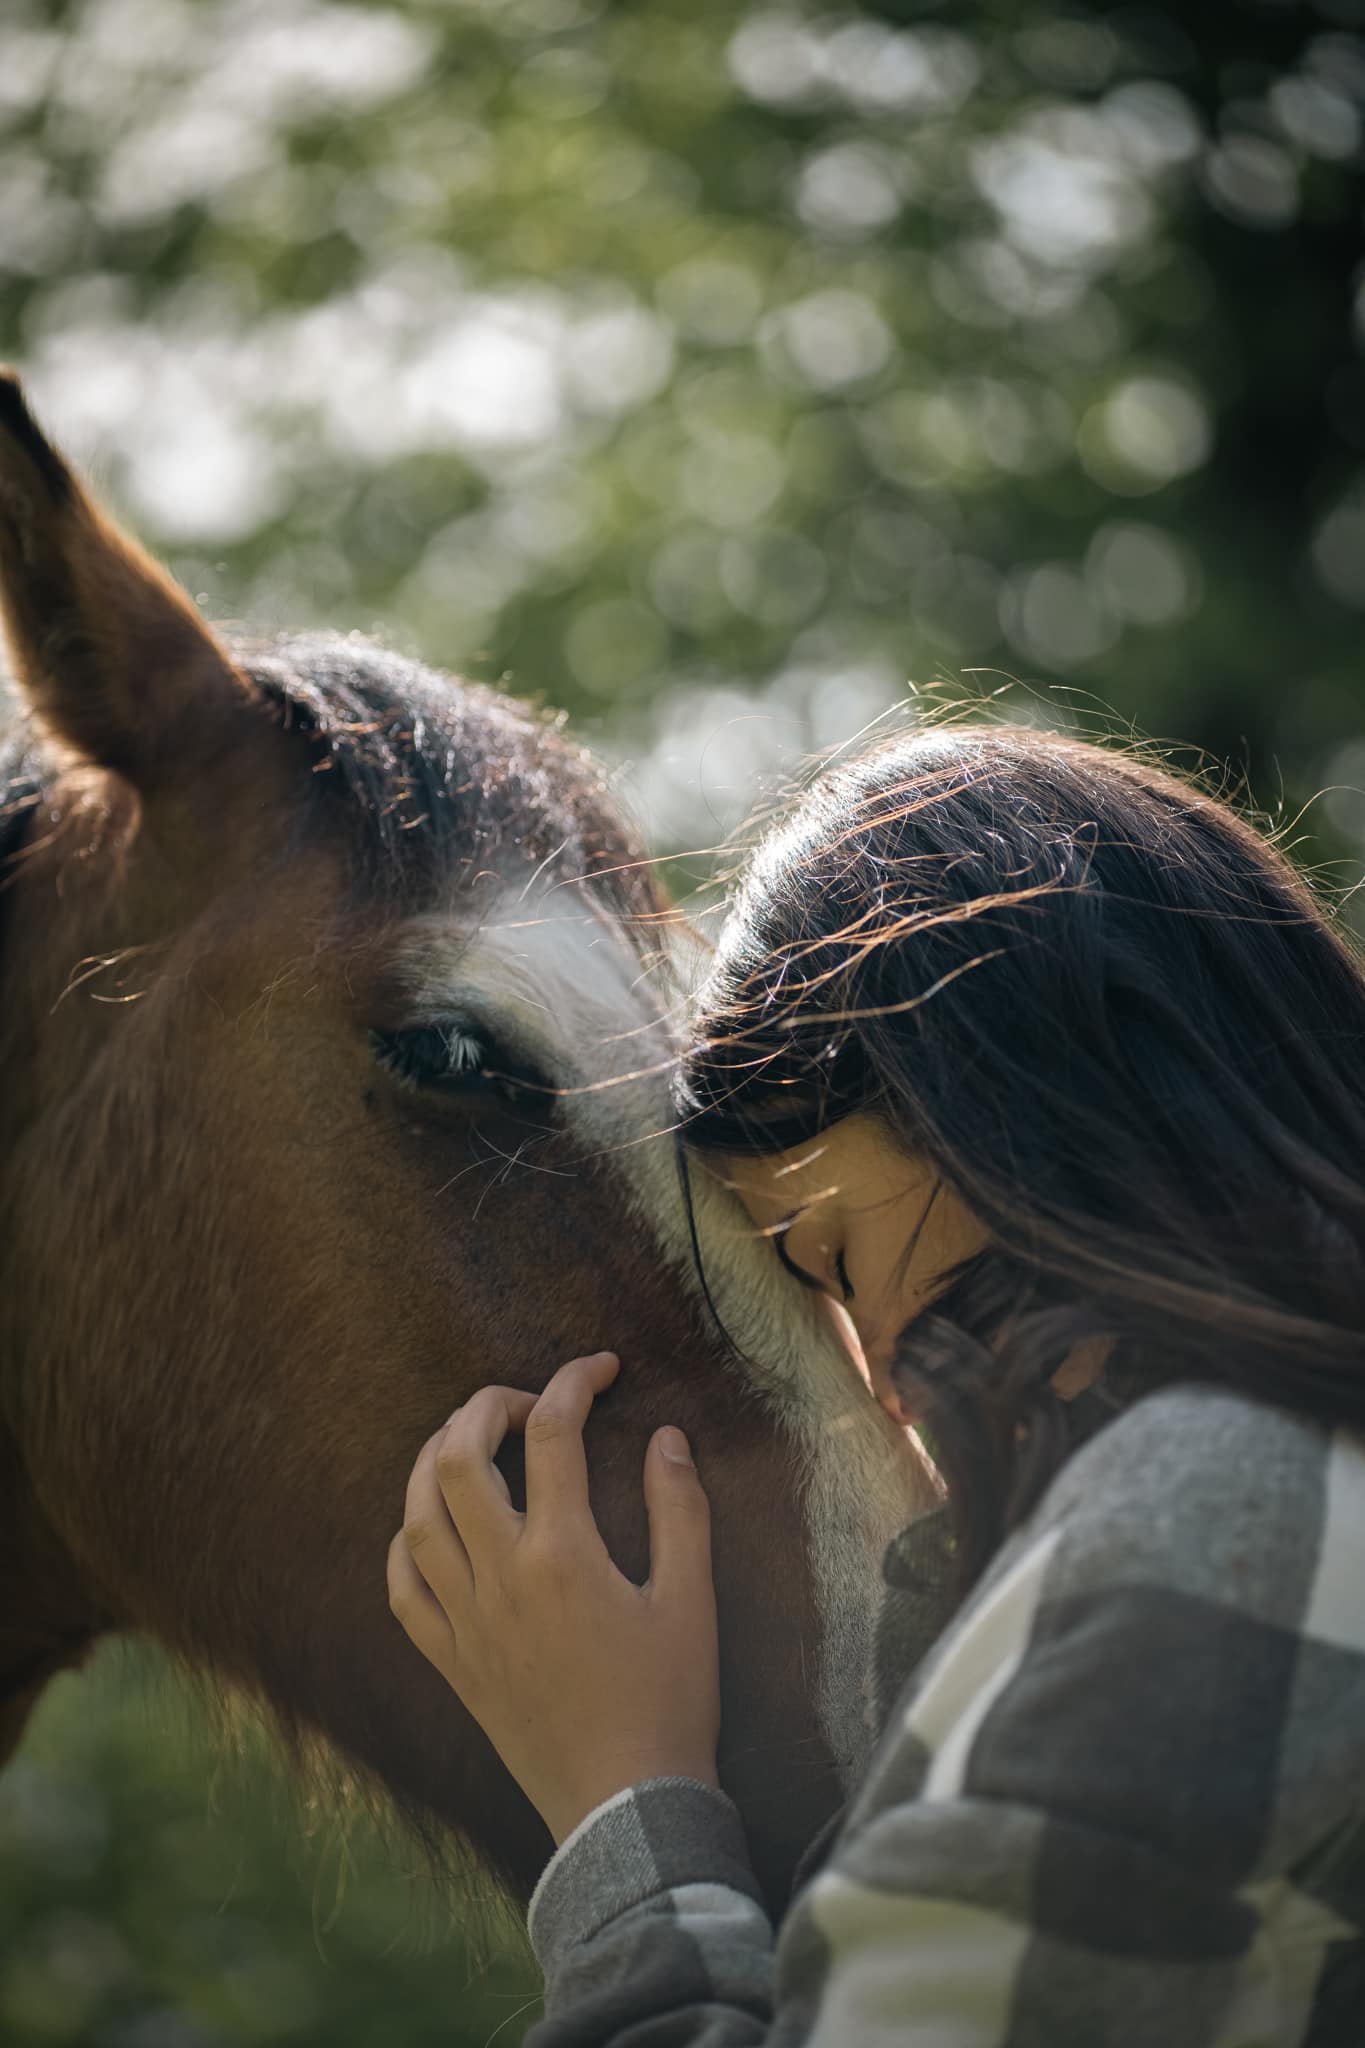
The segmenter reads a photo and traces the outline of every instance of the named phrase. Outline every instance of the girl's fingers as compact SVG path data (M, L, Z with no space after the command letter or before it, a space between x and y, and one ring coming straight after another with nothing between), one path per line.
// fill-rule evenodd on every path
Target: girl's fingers
M661 1597L687 1605L694 1599L713 1600L709 1502L694 1465L686 1438L680 1430L670 1427L658 1431L650 1443L645 1462L645 1491L650 1533L650 1590Z
M492 1460L509 1432L524 1427L537 1403L534 1394L502 1386L480 1388L454 1415L435 1441L435 1474L442 1499L476 1574L492 1549L515 1540L523 1523Z
M402 1537L414 1566L447 1612L473 1595L473 1575L468 1553L443 1499L436 1463L443 1433L438 1432L424 1444L413 1467L406 1491Z
M455 1684L455 1640L447 1615L414 1563L404 1531L399 1531L392 1540L388 1551L387 1580L390 1609L416 1647L450 1684Z
M601 1352L569 1362L552 1377L524 1423L528 1530L566 1534L597 1533L590 1509L583 1429L595 1396L607 1387L619 1371L619 1359L611 1352Z

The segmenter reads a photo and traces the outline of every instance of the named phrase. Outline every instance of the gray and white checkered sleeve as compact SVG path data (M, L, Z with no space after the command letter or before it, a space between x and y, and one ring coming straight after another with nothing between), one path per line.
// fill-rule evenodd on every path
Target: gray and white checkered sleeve
M659 1779L623 1792L590 1815L558 1850L538 1885L527 1917L532 1943L545 1974L547 2018L528 2036L527 2048L623 2048L648 2041L651 2048L687 2043L689 2048L745 2048L768 2039L772 2008L772 1931L751 1866L739 1816L726 1796L691 1779Z

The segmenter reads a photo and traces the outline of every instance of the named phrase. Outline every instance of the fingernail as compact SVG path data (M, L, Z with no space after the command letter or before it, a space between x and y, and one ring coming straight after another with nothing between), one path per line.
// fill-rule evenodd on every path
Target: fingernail
M679 1465L692 1466L693 1461L687 1439L681 1430L669 1426L660 1432L659 1441L660 1452L665 1460Z

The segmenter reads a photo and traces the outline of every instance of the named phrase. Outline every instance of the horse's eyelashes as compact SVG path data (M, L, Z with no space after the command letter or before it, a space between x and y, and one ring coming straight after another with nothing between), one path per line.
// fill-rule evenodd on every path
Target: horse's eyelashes
M463 1073L477 1072L482 1063L482 1048L465 1035L457 1040L447 1027L435 1024L371 1033L372 1042L379 1063L399 1081L411 1086L445 1084Z
M485 1040L457 1023L431 1023L371 1033L371 1042L378 1062L405 1087L472 1096L482 1094L494 1096L516 1108L547 1107L551 1089L538 1077L522 1071Z

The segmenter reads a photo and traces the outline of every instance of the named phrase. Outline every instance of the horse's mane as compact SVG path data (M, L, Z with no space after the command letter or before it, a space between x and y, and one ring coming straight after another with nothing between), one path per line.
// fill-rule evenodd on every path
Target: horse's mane
M317 632L268 639L230 638L231 653L283 726L314 751L318 801L345 804L370 888L417 896L460 867L492 865L499 853L515 848L520 861L559 866L566 878L592 877L594 892L624 921L657 914L662 902L599 766L562 731L562 721L476 684L459 682L357 635ZM0 863L16 851L57 761L22 724L6 743L0 734Z

